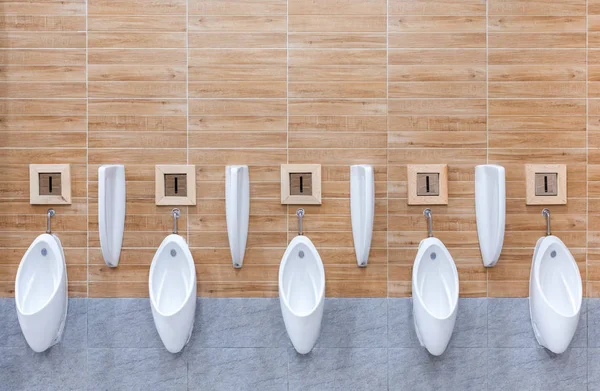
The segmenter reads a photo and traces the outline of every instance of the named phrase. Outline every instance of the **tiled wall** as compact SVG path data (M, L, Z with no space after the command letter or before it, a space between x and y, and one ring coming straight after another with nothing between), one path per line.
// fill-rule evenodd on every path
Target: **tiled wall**
M525 206L524 163L567 163L569 205L551 207L554 232L569 246L580 267L587 296L600 297L600 138L596 135L600 128L600 0L319 0L61 0L2 2L0 23L0 296L13 296L16 268L26 248L45 227L45 207L28 205L28 163L71 163L73 175L73 205L58 206L53 228L65 245L71 297L146 297L148 271L154 251L171 228L170 208L154 206L154 164L195 164L197 168L197 206L183 208L180 226L197 263L198 293L203 296L277 296L277 268L288 241L296 234L295 208L279 204L279 166L283 163L321 163L323 171L323 206L306 208L305 232L316 244L326 265L327 295L343 297L400 297L410 295L412 265L418 243L427 234L421 207L406 205L406 165L412 163L449 163L449 205L433 207L435 234L446 243L458 264L461 296L527 296L532 247L545 228L540 208ZM483 269L478 248L474 212L474 165L489 162L507 167L507 228L503 254L496 268ZM111 270L103 264L97 230L97 167L109 163L126 164L128 202L124 246L119 267ZM349 164L373 164L376 176L376 214L369 267L355 267L349 211ZM232 269L225 225L224 170L226 164L249 164L251 180L250 230L244 268Z
M135 389L168 390L316 390L461 390L600 390L600 299L584 300L578 328L569 349L561 355L554 355L537 345L531 327L527 299L460 299L455 329L447 351L440 357L431 356L419 344L414 331L410 299L326 299L321 335L313 351L305 356L297 354L288 340L277 299L218 299L198 298L194 332L191 341L181 354L173 355L165 350L156 332L147 299L71 299L65 333L60 344L41 354L32 353L20 333L13 299L0 299L0 372L2 376L1 390L131 390Z

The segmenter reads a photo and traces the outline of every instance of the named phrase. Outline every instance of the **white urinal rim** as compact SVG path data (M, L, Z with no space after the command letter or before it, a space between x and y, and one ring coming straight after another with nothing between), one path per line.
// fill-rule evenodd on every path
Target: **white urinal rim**
M442 241L434 237L429 237L421 241L418 248L418 252L413 267L412 283L413 287L413 297L419 302L422 308L426 311L428 315L438 320L446 320L452 317L455 308L457 307L459 295L459 282L457 269L454 260ZM446 316L442 317L433 314L423 300L421 296L421 292L417 289L414 288L417 283L416 274L419 268L425 249L433 245L437 245L445 254L446 258L446 262L449 262L451 266L455 289L452 295L452 309ZM425 243L428 241L432 243Z
M32 315L41 311L47 307L58 293L61 284L59 283L55 286L51 295L50 294L45 303L35 312L24 312L21 305L20 283L23 266L25 262L29 262L29 255L37 243L43 241L47 242L51 249L61 258L57 260L59 265L59 274L61 279L63 278L65 271L65 263L64 254L58 238L52 234L45 233L38 236L32 243L27 250L20 263L17 272L15 280L15 294L17 310L23 315L26 316Z
M313 243L308 237L301 235L297 235L289 244L284 254L279 268L278 281L280 296L286 307L295 317L302 318L311 316L319 306L325 295L325 277L324 266L321 258ZM300 244L303 244L307 246L317 264L320 274L322 278L322 282L318 296L315 301L315 305L311 310L301 314L296 311L290 306L288 298L283 289L281 288L282 284L283 272L286 268L290 253Z
M580 282L581 287L581 275L576 263L572 255L561 239L553 235L549 236L543 237L541 241L534 252L534 265L535 287L540 294L544 302L557 314L565 318L571 318L579 315L582 303L582 288L581 290L581 294L577 295L577 305L573 313L566 314L555 308L553 304L549 302L541 286L539 276L541 265L541 258L543 257L549 246L555 243L563 246L567 251L569 267L572 267L576 272Z
M171 317L176 315L184 308L186 303L190 300L191 295L196 293L193 292L196 278L196 273L195 266L189 247L183 238L177 234L169 234L163 241L157 250L151 264L149 276L149 290L150 300L153 307L158 314L164 317ZM157 262L157 258L162 252L165 246L172 241L177 243L184 253L185 258L188 260L188 264L189 270L192 276L192 280L187 289L186 296L178 308L171 312L165 313L159 309L159 306L155 304L156 300L153 287L154 283L153 282L154 272Z

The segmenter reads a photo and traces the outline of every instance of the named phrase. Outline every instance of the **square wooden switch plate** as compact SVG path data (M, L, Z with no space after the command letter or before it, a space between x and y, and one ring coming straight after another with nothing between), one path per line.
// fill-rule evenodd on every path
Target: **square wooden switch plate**
M71 187L70 164L30 164L30 204L71 204Z
M561 205L567 203L567 170L566 165L558 164L529 164L525 166L526 174L526 205Z
M155 205L170 205L174 206L191 205L196 205L196 174L194 165L155 165Z
M448 205L448 168L446 164L428 164L424 165L407 165L408 194L408 205Z
M321 205L321 164L285 164L281 166L281 204L314 205Z

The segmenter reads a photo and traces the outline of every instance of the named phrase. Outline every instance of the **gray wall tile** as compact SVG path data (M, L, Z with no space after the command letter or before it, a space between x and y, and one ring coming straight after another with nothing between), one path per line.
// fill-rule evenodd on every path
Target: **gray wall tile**
M389 350L388 368L389 372L389 390L481 390L486 388L487 376L487 348L448 348L444 354L438 357L430 355L424 348L401 348Z
M487 347L488 332L487 327L487 310L488 300L485 298L468 298L466 299L459 299L456 322L451 340L449 344L450 347L483 348Z
M285 329L280 308L279 299L210 299L200 298L197 303L195 325L189 348L194 349L205 347L287 347L291 345Z
M26 347L10 348L0 348L0 389L5 390L44 390L48 391L55 390L85 390L86 356L86 349L73 349L56 346L42 353L36 353Z
M70 298L68 304L67 318L64 331L59 345L63 347L76 348L87 348L87 300L80 298ZM0 298L0 347L28 347L25 339L22 334L18 319L15 302L14 298Z
M315 347L327 348L332 347L387 347L387 299L359 299L326 299L321 334Z
M408 298L403 298L399 299L388 299L388 335L389 347L400 348L421 347L417 336L415 332L412 309L412 299Z
M151 390L155 391L168 390L187 390L187 363L184 354L173 355L163 348L159 349L149 348L142 349L122 348L93 348L88 350L88 375L87 384L88 390L137 390L144 391Z
M120 348L124 347L139 348L162 348L163 346L155 327L150 306L149 299L88 299L88 341L89 347L107 348L111 347Z
M357 390L367 390L374 391L387 389L387 349L347 348L314 349L311 353L304 355L297 354L291 347L288 351L289 363L289 391L300 390L304 391L311 390L319 391L338 390L348 391Z
M588 351L588 391L600 391L600 348L589 348Z
M535 338L531 324L529 309L529 302L528 298L490 298L488 301L488 339L489 347L504 348L524 348L529 347L533 348L539 346Z
M287 348L202 348L192 352L187 352L188 362L188 387L192 390L235 390L242 391L246 390L277 391L287 390Z
M488 390L560 390L564 391L573 390L587 390L587 349L581 348L572 348L560 355L556 355L542 348L497 348L488 350Z
M587 304L588 310L587 314L588 318L588 346L595 348L600 348L600 299L596 298L591 299L587 299Z

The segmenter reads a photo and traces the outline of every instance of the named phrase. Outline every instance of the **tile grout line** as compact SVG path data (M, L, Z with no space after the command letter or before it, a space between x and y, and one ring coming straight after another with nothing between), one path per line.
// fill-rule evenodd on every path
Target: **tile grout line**
M86 61L85 66L86 100L86 145L86 167L85 165L86 173L86 282L85 280L86 288L86 297L89 297L89 257L90 241L89 218L89 90L88 83L89 79L88 70L89 65L88 54L88 0L85 0L85 34L86 38L85 57Z
M189 0L186 0L186 13L185 20L186 32L185 41L186 63L186 164L189 165L190 164L189 157L189 119L190 118L189 111ZM189 247L190 241L190 206L186 206L186 240ZM195 171L193 175L196 175Z
M589 183L588 179L589 163L589 112L588 113L589 101L588 89L589 81L589 71L588 54L589 50L588 17L589 0L586 0L585 16L586 40L585 64L586 64L585 94L586 110L585 117L586 141L586 173L585 177L586 185L586 239L585 266L586 270L585 277L585 285L586 289L583 295L583 301L587 296L588 288L588 273L589 263L588 259L589 245ZM588 350L589 346L589 313L586 301L586 358L586 384L589 389L589 367L590 367Z
M486 164L489 164L489 1L486 1L486 26L486 66L486 113ZM485 271L486 277L486 297L489 297L489 275L487 267Z

